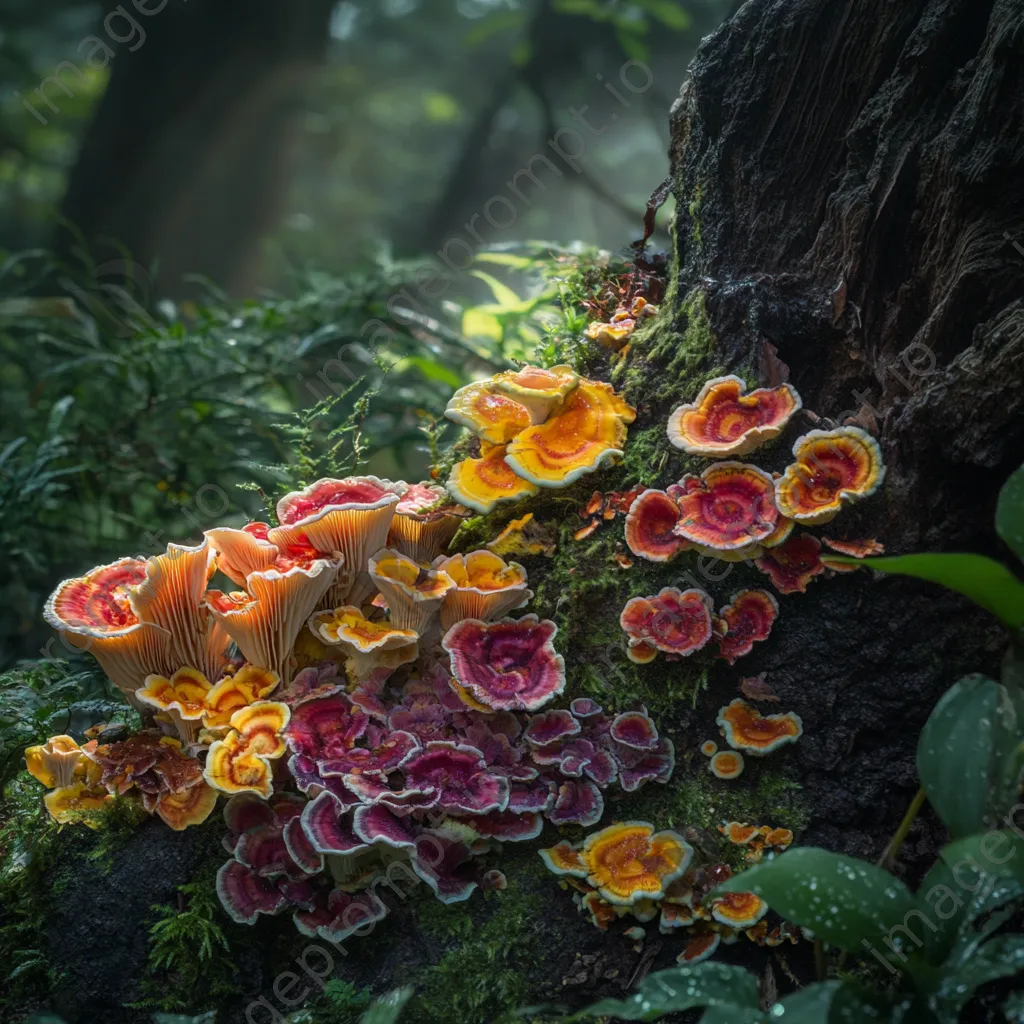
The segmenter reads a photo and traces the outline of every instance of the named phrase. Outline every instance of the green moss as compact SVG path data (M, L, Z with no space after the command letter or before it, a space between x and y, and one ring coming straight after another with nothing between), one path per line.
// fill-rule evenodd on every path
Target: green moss
M129 839L134 835L142 821L149 817L137 800L121 795L109 801L98 811L90 812L89 819L95 829L98 841L88 855L88 859L98 865L105 873L109 873L113 864L113 855Z
M333 978L324 984L323 989L309 1006L293 1018L307 1024L358 1024L373 999L369 989L359 988L345 980Z
M193 879L179 887L176 904L157 904L152 907L155 918L149 930L150 942L147 960L147 976L142 985L143 998L133 1006L140 1009L153 1009L172 1012L198 1012L228 997L239 994L238 974L224 929L228 922L218 898L215 881L218 857L206 860Z
M695 188L693 197L688 205L688 212L692 223L691 232L691 237L695 245L699 247L702 245L702 238L700 218L700 210L702 199L703 189L700 183Z
M521 1019L513 1013L527 999L529 990L527 971L542 968L543 952L535 946L532 928L542 912L537 890L546 892L550 879L535 851L517 851L501 863L510 883L505 891L489 894L482 908L478 903L472 918L468 910L441 906L440 912L427 901L417 909L422 931L449 946L436 965L426 969L415 979L417 993L407 1012L410 1019L427 1024L448 1024L451 1020L466 1024L500 1024ZM449 915L456 924L443 923Z

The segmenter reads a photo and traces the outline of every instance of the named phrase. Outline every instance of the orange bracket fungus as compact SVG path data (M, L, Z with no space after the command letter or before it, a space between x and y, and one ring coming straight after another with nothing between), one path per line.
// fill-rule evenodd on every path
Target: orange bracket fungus
M627 433L626 426L635 419L635 410L616 395L611 386L603 382L581 381L554 415L543 422L520 433L508 446L506 460L515 473L539 487L556 488L568 486L583 475L597 470L609 457L621 456Z
M680 509L674 498L664 491L655 489L646 489L631 503L625 524L625 540L632 553L651 562L666 562L679 552L686 550L692 545L674 531L680 520Z
M519 619L506 618L490 624L476 619L467 619L453 626L444 636L442 646L451 656L452 673L458 683L465 687L476 700L493 710L534 711L563 691L565 683L564 659L555 651L552 641L557 631L556 625L535 615L526 615Z
M531 482L519 476L506 461L506 450L504 446L493 446L483 441L481 448L481 458L466 458L454 466L447 482L447 490L456 501L481 514L486 514L502 503L515 501L539 493L539 489Z
M59 735L49 738L45 744L27 747L24 752L27 771L48 789L62 788L71 785L79 773L84 756L79 744L69 735Z
M273 793L272 767L270 762L281 757L287 748L282 734L290 719L290 708L281 702L261 701L238 710L230 717L230 733L222 740L215 740L210 747L203 776L213 788L229 794L248 792L266 799Z
M655 832L654 826L645 822L627 822L612 825L587 837L579 856L587 870L587 882L596 888L602 899L612 904L629 906L641 900L658 900L664 897L666 886L686 871L693 856L693 849L681 836L670 830Z
M216 805L219 792L203 781L178 793L162 793L156 798L155 813L174 831L182 831L190 826L202 824L209 816Z
M745 382L737 376L729 375L707 381L694 402L677 407L670 415L668 423L668 437L673 445L690 454L715 458L734 457L750 453L767 441L779 436L793 414L802 408L801 397L788 383L772 388L759 388L747 394Z
M444 487L427 483L411 484L396 506L388 538L388 545L416 561L430 562L443 552L462 524L472 514L468 508L451 502Z
M720 616L727 626L726 634L718 639L719 655L732 666L737 658L749 653L753 648L753 643L766 640L779 613L778 603L774 597L763 589L739 591L730 598L730 603L721 609Z
M719 933L711 931L705 931L688 940L684 949L676 958L677 962L684 965L695 965L708 959L715 953L719 946L722 938Z
M863 499L875 493L884 479L885 469L878 443L869 433L857 427L841 427L830 431L812 430L797 440L793 448L795 461L775 483L776 503L782 515L809 525L821 525L833 520L844 505Z
M765 716L741 698L737 698L728 705L721 708L716 720L730 747L760 757L800 738L803 732L801 717L793 712L774 714Z
M875 539L853 540L839 540L826 537L821 537L825 545L834 551L848 557L860 559L884 553L885 546ZM857 572L858 566L835 560L826 553L821 555L821 563L825 568L837 573Z
M739 777L743 772L745 765L742 755L733 751L718 751L712 755L709 765L709 770L718 778L724 780L731 780Z
M782 594L805 593L809 582L827 570L821 559L821 542L815 537L806 533L793 536L777 547L763 553L754 560L758 569L768 575L774 587Z
M704 647L712 636L711 599L704 591L694 588L683 591L666 586L656 596L631 598L620 614L620 624L627 635L630 649L644 645L670 654L686 656ZM640 659L652 660L644 649Z
M417 658L419 636L415 631L397 628L385 622L375 622L368 619L355 606L345 606L340 608L314 614L309 621L310 630L326 644L340 646L346 654L354 683L365 678L378 668L394 669Z
M181 668L169 678L157 675L147 676L143 687L136 691L136 697L140 703L168 714L178 732L179 737L186 745L195 742L202 724L202 720L207 710L206 698L211 686L206 677L195 669Z
M731 892L715 897L711 905L711 914L715 920L736 930L741 930L755 926L768 911L768 904L754 893Z
M229 728L231 715L240 708L250 705L269 696L282 681L277 673L254 665L245 665L232 675L225 677L207 691L204 700L203 726L208 729Z
M506 562L499 556L487 550L478 550L467 554L436 559L434 565L454 582L454 589L447 591L441 610L441 624L445 630L463 619L472 618L489 621L500 617L510 610L524 606L534 594L527 587L527 573L518 562Z
M457 390L447 404L444 415L449 419L467 428L483 441L496 445L505 445L534 422L529 409L523 404L506 394L499 392L494 386L493 379L471 383Z
M680 518L675 530L676 534L712 553L739 549L764 541L776 531L778 516L774 498L774 483L771 476L754 466L734 461L726 461L707 467L699 478L689 475L668 491L676 498L680 511Z
M445 598L455 587L454 581L442 570L431 569L394 550L384 548L369 559L368 568L370 577L387 602L390 622L394 628L424 633L428 624L440 610Z
M562 405L566 398L578 385L580 378L570 366L562 364L549 369L527 366L517 371L505 371L490 379L490 386L496 393L507 395L527 408L534 424L542 422L549 417L556 408Z
M117 688L134 700L134 691L142 685L145 677L153 673L172 674L176 667L170 631L155 623L140 619L130 602L130 594L146 579L147 563L141 559L123 558L115 562L94 568L84 576L63 581L47 601L44 611L45 620L72 646L90 651Z

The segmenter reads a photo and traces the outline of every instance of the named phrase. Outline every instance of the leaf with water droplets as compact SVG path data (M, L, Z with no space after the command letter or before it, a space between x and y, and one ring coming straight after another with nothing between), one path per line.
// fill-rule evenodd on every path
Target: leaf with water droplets
M979 986L988 982L1015 975L1024 971L1024 935L1004 935L990 941L977 950L968 962L955 971L944 975L934 995L933 1008L938 1019L945 1024L956 1024L961 1009L970 999Z
M995 520L996 532L1023 562L1024 560L1024 465L1008 477L999 494Z
M971 675L960 680L942 697L922 730L917 751L918 772L930 803L955 838L986 831L1011 805L1019 768L1018 749L1022 724L1018 720L1017 709L1006 687L979 675Z
M891 1019L891 1007L877 997L851 982L829 981L810 985L787 997L770 1011L769 1017L772 1024L777 1021L781 1024L880 1024Z
M723 892L755 892L785 919L812 930L818 938L848 951L863 953L862 943L879 947L915 908L914 898L903 883L873 864L812 847L799 847L738 874L718 888Z
M741 1024L758 1020L759 996L758 978L742 968L711 961L700 964L667 969L647 976L639 985L636 993L623 1000L607 999L599 1001L567 1020L574 1021L596 1016L611 1016L631 1021L649 1021L657 1019L666 1013L698 1007L727 1007L732 1013L728 1020ZM754 1011L754 1016L745 1015L743 1011Z

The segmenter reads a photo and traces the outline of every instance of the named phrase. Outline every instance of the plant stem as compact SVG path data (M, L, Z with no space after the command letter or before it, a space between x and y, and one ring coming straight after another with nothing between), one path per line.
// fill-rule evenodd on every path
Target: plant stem
M888 869L888 865L894 861L900 850L907 836L912 825L927 799L925 791L920 788L908 808L896 832L885 848L878 862L878 866Z

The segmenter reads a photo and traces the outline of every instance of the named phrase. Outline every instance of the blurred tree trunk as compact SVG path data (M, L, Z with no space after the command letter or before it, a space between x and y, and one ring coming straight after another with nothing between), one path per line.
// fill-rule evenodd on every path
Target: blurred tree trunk
M149 17L133 14L147 36L134 52L121 45L111 63L111 75L69 181L62 214L83 234L100 259L111 257L110 240L123 243L139 263L159 260L161 293L182 294L181 275L196 272L233 291L244 291L259 265L259 243L280 217L295 147L295 132L305 93L323 61L333 0L307 0L299 5L272 0L217 0L216 4L173 1ZM63 231L58 245L66 254L75 243L71 234Z
M768 383L772 376L771 344L788 366L807 409L840 422L856 421L880 438L889 469L883 495L839 517L826 535L879 537L893 553L926 549L975 550L1006 557L991 527L996 493L1024 455L1024 209L1020 191L1024 144L1024 17L1018 0L752 0L701 47L672 115L672 157L677 216L675 280L664 333L631 353L625 376L642 411L638 424L663 424L674 403L691 399L703 374L732 372ZM815 814L810 840L865 855L879 850L915 790L914 746L922 723L940 693L966 670L996 670L1005 639L988 617L936 587L858 573L812 584L808 594L782 598L777 636L743 665L745 676L763 670L784 704L803 715L807 733L794 752ZM680 343L698 357L696 375L678 378ZM715 706L735 697L736 672L721 674L730 683L710 699ZM670 452L664 479L675 479L679 454ZM787 450L763 454L785 464ZM709 331L692 329L705 312ZM818 422L805 415L801 433Z

